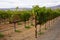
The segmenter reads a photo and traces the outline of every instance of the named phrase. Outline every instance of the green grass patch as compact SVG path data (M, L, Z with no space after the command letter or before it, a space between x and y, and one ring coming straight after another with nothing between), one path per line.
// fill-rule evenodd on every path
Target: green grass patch
M18 25L21 25L20 21L19 23L18 21Z
M41 28L44 30L48 30L48 28Z
M32 28L29 26L25 26L26 29Z
M31 22L31 26L34 26L33 22L32 24Z
M4 34L0 33L0 38L3 38L4 36Z
M39 32L38 35L43 35L45 33L43 32Z
M44 28L46 30L49 28Z
M15 32L22 32L19 30L15 30Z

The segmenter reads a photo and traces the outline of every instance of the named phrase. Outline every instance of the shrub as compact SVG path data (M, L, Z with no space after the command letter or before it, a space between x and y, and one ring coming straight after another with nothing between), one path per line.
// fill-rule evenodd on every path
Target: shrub
M0 33L0 38L3 38L4 36L4 34Z
M29 26L25 26L26 29L32 28Z
M20 32L22 31L16 30L14 31L16 32Z

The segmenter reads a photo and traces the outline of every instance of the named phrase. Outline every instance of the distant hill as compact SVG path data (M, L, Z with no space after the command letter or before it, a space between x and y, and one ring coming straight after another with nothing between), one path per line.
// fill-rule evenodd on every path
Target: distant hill
M15 8L0 8L0 10L6 10L10 9L11 10L15 10ZM17 10L31 10L31 8L20 8Z
M57 6L47 7L53 9L60 8L60 5L55 5ZM0 8L0 10L8 10L6 9L14 10L16 8ZM19 10L31 10L31 8L19 8Z
M59 8L60 10L60 5L58 5L56 6L50 7L51 9L55 9Z

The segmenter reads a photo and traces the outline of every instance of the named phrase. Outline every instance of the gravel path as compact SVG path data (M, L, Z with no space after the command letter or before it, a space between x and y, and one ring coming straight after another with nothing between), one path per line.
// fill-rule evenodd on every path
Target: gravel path
M41 36L42 35L38 36L37 40L60 40L60 19L58 20L57 21L45 34Z

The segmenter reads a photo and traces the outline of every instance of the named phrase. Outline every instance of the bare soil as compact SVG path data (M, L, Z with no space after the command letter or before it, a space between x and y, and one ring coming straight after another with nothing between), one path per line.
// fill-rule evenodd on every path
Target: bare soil
M48 30L43 29L45 28L45 25L43 25L41 26L42 32L44 32L44 34L43 35L40 35L38 34L38 37L37 38L35 38L35 27L34 26L30 26L31 28L27 29L24 27L24 23L22 23L22 25L16 25L17 28L17 30L21 31L21 32L15 32L14 29L13 29L14 27L13 27L14 25L13 24L5 24L5 25L1 25L1 27L0 27L0 31L2 31L3 34L6 36L4 38L1 38L0 40L48 40L47 38L48 38L48 36L49 36L49 38L51 38L51 36L49 36L49 35L53 35L53 37L56 37L54 36L55 35L57 34L58 35L56 32L58 31L59 32L58 29L59 29L59 25L55 24L58 23L59 20L59 18L56 19L54 19L55 22L54 23L52 22L53 20L52 19L51 24L49 25L49 21L46 23L46 26L47 26ZM37 25L37 31L39 31L39 28L40 26L39 25ZM54 33L49 31L48 30L53 30L54 31ZM59 39L60 36L58 36L58 38L55 39ZM34 24L34 21L32 22ZM28 25L28 22L27 22L27 25ZM56 25L58 26L57 28ZM55 32L56 34L54 34ZM54 25L55 25L55 28ZM52 40L52 39L49 39ZM53 34L54 34L54 35ZM60 35L60 34L59 34ZM48 36L47 35L48 35ZM45 38L46 37L46 38Z

